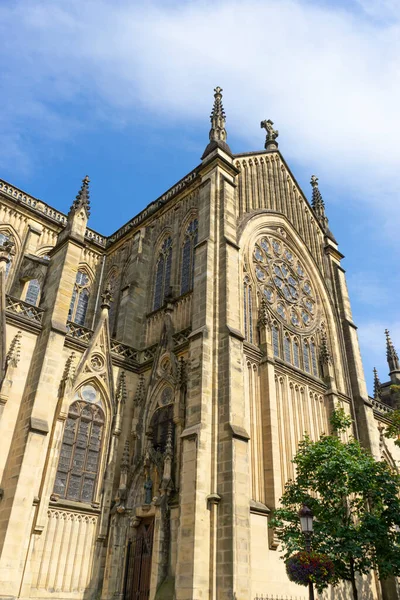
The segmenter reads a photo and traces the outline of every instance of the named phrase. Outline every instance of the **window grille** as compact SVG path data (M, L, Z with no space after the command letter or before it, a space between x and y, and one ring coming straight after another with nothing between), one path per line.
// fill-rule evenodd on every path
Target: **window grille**
M65 499L89 503L93 501L96 483L98 475L100 459L100 452L104 428L104 413L98 405L80 401L76 401L71 405L65 426L63 439L54 489L54 493Z
M182 252L181 286L181 294L184 294L193 289L194 277L194 250L197 243L198 235L198 220L194 219L188 226L186 230Z
M153 310L157 310L163 305L170 288L170 284L172 260L172 240L169 236L163 243L157 262L155 283L153 305Z
M40 285L37 279L32 279L34 280L30 280L28 286L26 294L25 299L26 302L35 306L37 306L39 298L40 290Z

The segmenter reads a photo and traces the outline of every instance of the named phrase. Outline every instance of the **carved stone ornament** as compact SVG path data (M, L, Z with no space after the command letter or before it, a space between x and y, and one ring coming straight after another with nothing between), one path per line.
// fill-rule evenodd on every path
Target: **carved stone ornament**
M97 354L93 354L90 360L90 364L91 368L95 371L100 371L105 368L104 367L105 363L103 358L101 355Z
M270 149L272 150L278 148L278 143L275 141L279 134L279 131L274 129L273 126L274 123L269 119L261 122L260 126L267 131L265 146L266 150Z

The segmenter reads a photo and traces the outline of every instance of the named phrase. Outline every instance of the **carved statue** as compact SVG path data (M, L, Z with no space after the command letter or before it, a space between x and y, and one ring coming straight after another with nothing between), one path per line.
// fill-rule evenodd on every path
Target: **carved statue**
M144 503L147 504L151 504L152 500L152 493L153 483L149 475L148 477L144 484L145 494L145 499Z
M278 145L276 141L275 141L279 134L279 131L274 129L273 126L273 122L269 119L261 122L260 126L265 129L267 133L266 138L265 145L265 149L267 149L271 146L273 147L277 147Z

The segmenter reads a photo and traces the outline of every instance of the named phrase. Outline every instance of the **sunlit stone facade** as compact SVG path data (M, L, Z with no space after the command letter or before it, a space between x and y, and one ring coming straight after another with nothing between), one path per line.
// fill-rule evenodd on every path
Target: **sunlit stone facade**
M198 167L109 238L86 228L89 215L89 182L86 178L67 216L0 179L0 384L0 598L84 600L100 599L253 600L256 596L305 599L305 591L287 580L274 531L268 528L269 515L278 504L286 481L293 476L292 458L305 431L314 439L329 430L329 413L340 403L353 418L354 432L373 454L394 464L400 456L392 442L381 435L391 408L389 388L376 383L375 399L368 397L340 252L329 227L316 177L312 178L312 199L309 203L279 151L272 121L263 121L267 134L265 150L233 155L227 143L220 88L216 89L209 143ZM380 586L372 576L363 586L363 599L381 598ZM383 598L396 598L395 582L388 582ZM392 355L391 381L400 378L398 363ZM344 588L338 598L350 597Z

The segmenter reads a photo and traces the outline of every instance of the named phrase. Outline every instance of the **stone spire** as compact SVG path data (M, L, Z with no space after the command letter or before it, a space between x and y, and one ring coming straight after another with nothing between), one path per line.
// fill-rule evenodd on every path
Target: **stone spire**
M222 89L218 85L214 90L214 105L210 116L211 124L211 128L209 134L209 139L210 141L203 154L202 160L214 150L219 148L231 155L231 150L226 142L227 134L225 127L226 117L222 102Z
M386 342L387 360L389 367L390 373L396 371L400 371L400 364L398 355L391 340L390 335L388 330L386 328L385 332L386 336Z
M84 208L88 218L90 215L89 184L90 180L88 176L84 176L86 177L82 180L82 185L70 209L70 213L78 212L80 208Z
M276 139L279 135L279 131L274 129L272 120L268 119L261 122L260 125L261 128L266 130L267 134L266 133L265 149L271 151L278 149L278 142L276 142Z
M381 400L381 384L378 376L377 369L374 367L373 371L374 375L374 399L377 400Z

